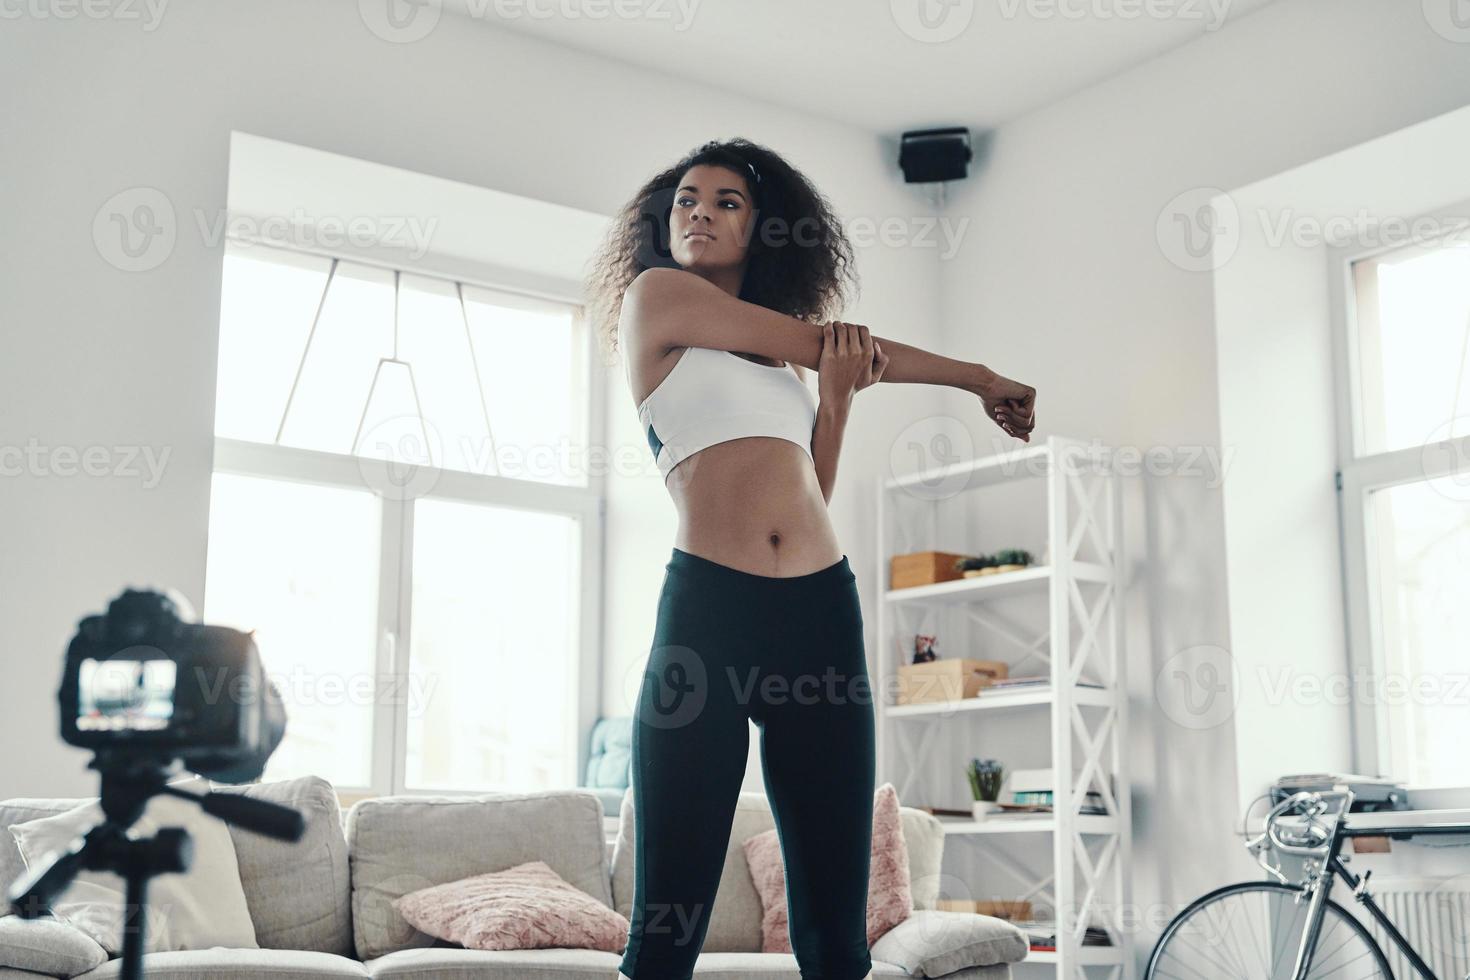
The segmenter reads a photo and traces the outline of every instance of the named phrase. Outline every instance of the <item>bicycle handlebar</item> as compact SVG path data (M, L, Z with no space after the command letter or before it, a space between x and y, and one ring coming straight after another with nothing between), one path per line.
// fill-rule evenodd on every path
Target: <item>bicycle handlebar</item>
M1332 840L1332 832L1317 821L1317 817L1327 811L1327 801L1342 798L1343 804L1337 812L1338 819L1348 811L1355 794L1350 790L1327 790L1323 791L1297 791L1273 806L1266 816L1264 832L1246 843L1247 849L1254 849L1269 841L1270 845L1284 853L1299 855L1315 855L1321 853ZM1278 819L1288 812L1304 805L1306 824L1300 836L1293 834L1284 838Z

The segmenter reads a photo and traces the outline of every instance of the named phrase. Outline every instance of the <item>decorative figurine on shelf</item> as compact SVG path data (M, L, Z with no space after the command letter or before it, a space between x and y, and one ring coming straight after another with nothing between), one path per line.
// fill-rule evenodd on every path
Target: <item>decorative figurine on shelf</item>
M973 799L972 808L974 819L983 820L990 814L1002 810L998 802L1004 775L1004 768L998 760L973 758L966 767L966 774L969 781Z
M930 662L936 660L938 655L934 648L936 637L932 635L916 634L915 638L913 658L911 662L916 664Z
M965 578L1019 570L1031 565L1034 560L1031 554L1023 549L1003 549L992 555L982 555L962 558L956 561L955 566Z

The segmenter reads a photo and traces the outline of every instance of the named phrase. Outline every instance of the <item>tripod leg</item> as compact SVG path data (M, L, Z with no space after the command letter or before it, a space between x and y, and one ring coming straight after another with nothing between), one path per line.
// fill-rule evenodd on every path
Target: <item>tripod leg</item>
M145 938L147 874L140 869L133 868L126 878L126 902L124 912L124 929L121 980L142 980L141 962Z

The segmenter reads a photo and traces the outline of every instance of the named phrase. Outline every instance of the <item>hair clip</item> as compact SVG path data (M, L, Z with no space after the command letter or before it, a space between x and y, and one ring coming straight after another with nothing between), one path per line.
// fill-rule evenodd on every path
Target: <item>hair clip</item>
M747 166L751 172L755 179L756 183L760 183L762 179L760 174L753 163L747 161Z

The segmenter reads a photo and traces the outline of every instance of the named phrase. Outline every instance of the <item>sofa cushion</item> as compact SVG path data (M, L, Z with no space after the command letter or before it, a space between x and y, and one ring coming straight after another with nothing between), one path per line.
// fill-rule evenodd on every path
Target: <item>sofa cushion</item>
M0 892L8 893L12 885L26 874L26 864L13 837L5 828L18 824L71 811L88 802L89 798L14 798L0 802ZM7 905L4 910L4 915L11 914Z
M1011 980L1013 975L1009 964L998 964L993 966L969 968L944 976L942 980Z
M562 949L499 951L468 950L456 948L419 948L392 953L367 963L368 975L379 980L621 980L617 972L620 957L602 951ZM702 952L694 971L695 980L800 980L800 972L792 954L716 953ZM908 978L902 968L874 960L872 973L875 978ZM995 973L960 974L944 980L1006 980L1008 969L1003 966Z
M434 947L401 950L370 961L366 965L369 976L389 980L616 980L620 956L611 952L582 949L479 950Z
M694 971L695 980L747 980L752 977L758 980L802 980L795 955L779 953L727 952L701 955ZM875 978L906 978L907 974L895 965L883 963L873 959L871 975Z
M727 852L703 950L711 952L759 952L762 947L762 906L744 855L744 841L775 826L767 796L759 791L740 792L733 817ZM944 835L942 823L931 814L909 807L899 808L910 870L910 888L915 909L932 909L937 904ZM631 786L624 794L618 836L613 855L612 884L614 907L625 916L631 916L634 896L634 791Z
M595 724L591 736L584 785L589 788L609 788L619 790L625 789L630 784L632 749L633 716L603 717Z
M107 952L92 938L80 930L52 916L45 916L31 921L12 915L0 919L0 966L37 972L60 977L71 977L95 968L108 960Z
M266 949L241 950L217 949L149 953L142 958L143 973L147 980L297 980L360 980L368 975L363 964L352 959L314 951L270 950ZM80 976L77 980L114 980L121 976L122 959L114 958L96 969Z
M601 806L594 794L584 788L523 793L492 793L461 797L401 796L361 800L349 810L347 822L352 888L352 916L357 956L365 962L399 950L433 945L435 940L410 926L391 906L395 898L428 887L541 859L568 882L611 908Z
M307 829L297 842L286 842L231 825L242 884L255 928L257 943L262 948L309 951L354 956L348 853L341 810L334 787L320 776L307 776L294 779L239 785L216 784L213 789L289 806L303 814Z
M1014 963L1025 959L1029 950L1028 938L1020 928L1002 919L973 913L938 910L922 910L914 913L871 945L872 958L900 966L914 976L929 977L947 977L964 969Z
M945 833L943 823L931 813L911 807L902 807L900 811L903 833L908 854L911 890L914 910L937 909L940 891Z

